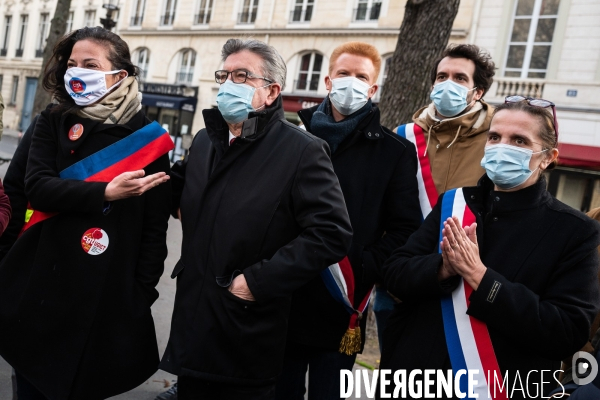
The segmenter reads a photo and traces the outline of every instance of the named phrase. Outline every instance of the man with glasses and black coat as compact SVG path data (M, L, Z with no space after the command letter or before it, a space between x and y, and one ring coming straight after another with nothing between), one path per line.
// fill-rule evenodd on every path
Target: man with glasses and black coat
M259 41L231 39L222 48L223 70L216 71L215 78L221 85L216 101L219 109L203 110L206 128L197 133L186 160L175 165L172 171L176 205L175 214L180 210L183 232L181 258L171 275L178 280L170 337L160 368L179 376L178 385L179 399L274 399L275 381L282 367L290 303L293 292L347 254L352 235L350 223L340 186L332 167L326 143L285 121L280 92L285 82L286 66L274 48Z

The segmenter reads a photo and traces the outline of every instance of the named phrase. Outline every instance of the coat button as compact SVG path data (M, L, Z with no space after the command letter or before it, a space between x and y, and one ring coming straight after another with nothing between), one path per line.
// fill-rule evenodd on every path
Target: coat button
M499 221L498 220L498 217L494 217L493 220L495 222Z
M249 307L246 305L243 307L246 309Z
M475 200L476 196L475 198L475 195L471 195L470 198L473 200Z
M372 136L372 133L370 132L369 131L367 135L370 137Z
M375 137L379 137L380 136L379 133L375 133Z
M500 199L497 195L495 198L495 201L500 201Z

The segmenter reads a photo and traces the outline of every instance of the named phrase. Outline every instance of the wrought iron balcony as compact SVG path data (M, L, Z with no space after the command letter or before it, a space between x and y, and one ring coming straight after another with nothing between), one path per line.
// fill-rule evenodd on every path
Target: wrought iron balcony
M197 13L194 17L194 24L197 25L202 25L209 24L210 22L211 14L211 10L207 10L209 11L203 11L198 14Z
M131 18L130 26L141 26L143 21L143 15L136 15L132 17Z
M297 8L294 10L290 12L290 18L289 22L292 23L297 23L310 22L312 15L312 5L304 10L300 9L302 8Z
M0 50L0 55L1 57L5 57L7 54L7 49L5 48L1 49Z
M176 74L176 84L184 84L188 85L192 83L193 75L193 73L189 72L179 72L177 73Z
M315 93L318 89L319 81L318 79L308 80L303 79L305 80L300 79L302 80L294 80L294 91L315 91Z
M22 57L23 55L23 49L16 49L15 53L15 57Z
M238 18L237 23L240 24L252 24L255 22L257 14L256 10L249 12L243 12L238 14Z
M42 49L36 49L35 56L37 58L42 58L43 56L43 54L44 50Z
M160 22L161 26L169 26L173 25L173 24L175 13L167 13L163 15L162 15L160 19Z
M359 5L359 8L354 9L353 18L353 22L366 22L377 21L380 15L381 7L381 3L374 3L371 8L366 7L366 5Z

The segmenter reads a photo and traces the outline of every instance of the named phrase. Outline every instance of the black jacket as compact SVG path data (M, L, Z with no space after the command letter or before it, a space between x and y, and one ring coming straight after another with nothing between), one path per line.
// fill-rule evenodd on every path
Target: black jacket
M273 383L280 372L283 358L288 315L292 292L307 282L329 265L340 260L347 252L351 238L351 229L342 194L331 164L325 143L286 121L279 97L272 106L259 113L252 113L243 125L241 137L228 147L228 127L217 109L203 110L206 127L196 135L186 162L172 167L174 184L183 177L185 182L180 202L183 232L182 255L173 273L177 278L177 289L169 343L161 363L161 368L177 375L193 376L208 380L247 385ZM256 301L252 302L240 299L227 290L231 280L242 272Z
M492 182L485 175L476 187L464 188L465 199L476 217L478 244L481 258L487 270L477 290L471 293L468 314L486 323L502 374L508 371L511 390L518 371L525 387L528 371L559 370L561 360L579 350L587 340L591 323L600 305L600 294L598 286L598 258L597 247L600 242L599 225L588 217L553 198L545 189L545 180L541 179L535 184L515 192L494 192ZM437 272L443 260L437 252L442 196L422 226L402 248L398 249L384 266L385 282L390 292L403 301L396 308L385 331L381 368L402 369L451 369L442 320L440 297L456 288L459 280L455 276L440 285L437 279ZM538 372L530 375L528 391L534 394L541 377ZM556 383L551 374L545 373L545 392ZM519 399L523 392L515 391L512 398Z
M25 193L25 176L28 156L34 129L39 116L39 113L33 119L30 125L23 135L13 156L4 178L3 182L6 195L9 197L12 210L12 214L9 223L4 232L0 237L0 260L6 255L15 242L25 222L25 215L28 202Z
M339 179L353 230L353 240L348 256L353 269L356 285L354 300L355 309L371 288L376 278L376 272L393 251L404 244L408 238L421 224L416 175L417 167L416 151L413 144L381 126L379 108L373 107L369 114L360 122L355 130L340 145L331 158L334 170ZM289 346L298 343L338 351L342 337L348 328L350 315L342 305L332 298L319 275L294 293L288 336ZM309 109L301 110L299 114L307 130L311 131L311 119L318 106ZM364 344L366 318L362 318L361 325Z
M19 238L0 264L0 337L0 353L12 366L51 400L80 399L102 399L130 390L143 382L157 369L159 358L155 332L150 306L158 296L155 287L162 273L167 252L166 233L170 207L170 183L158 186L140 196L112 202L110 210L104 213L104 193L107 183L59 179L58 172L130 134L149 122L141 111L125 125L104 124L71 114L51 113L46 109L37 120L30 150L25 183L26 196L35 210L60 213L31 227ZM106 251L98 255L91 255L82 250L82 236L89 228L102 228L110 239ZM144 169L147 174L169 170L168 156L164 155ZM84 126L83 135L76 141L69 140L68 131L76 122Z

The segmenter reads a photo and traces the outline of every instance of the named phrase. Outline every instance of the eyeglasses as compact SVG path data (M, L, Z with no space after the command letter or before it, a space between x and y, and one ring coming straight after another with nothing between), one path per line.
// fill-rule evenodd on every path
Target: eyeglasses
M226 82L230 73L233 83L240 84L245 83L248 78L253 79L261 79L273 84L273 81L264 77L257 76L252 74L252 73L245 70L238 69L233 71L219 70L215 71L215 79L216 83L222 84Z
M518 95L514 95L510 96L505 96L505 103L516 103L526 101L528 105L535 107L544 108L550 107L552 111L553 115L553 121L555 133L556 140L558 143L558 124L556 114L556 108L554 103L550 101L542 99L536 98L526 97Z

